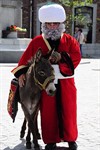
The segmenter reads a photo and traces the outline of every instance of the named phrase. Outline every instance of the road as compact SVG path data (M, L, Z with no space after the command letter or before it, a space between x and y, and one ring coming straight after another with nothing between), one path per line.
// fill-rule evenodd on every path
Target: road
M77 107L78 119L78 125L79 135L77 140L78 146L78 150L99 150L100 148L100 91L100 59L82 59L81 62L77 68L75 72L75 81L78 95L77 96L77 103L78 109ZM19 105L18 109L18 113L16 119L14 123L12 123L12 120L9 115L7 111L7 103L10 85L10 82L13 77L13 76L10 71L18 64L0 64L0 150L25 150L25 139L21 140L20 139L20 130L23 120L23 113ZM42 150L43 148L44 150L44 144L42 140L39 140L40 145ZM67 143L60 143L56 145L63 147L67 145ZM40 115L38 118L39 128L39 129L41 133L40 119Z

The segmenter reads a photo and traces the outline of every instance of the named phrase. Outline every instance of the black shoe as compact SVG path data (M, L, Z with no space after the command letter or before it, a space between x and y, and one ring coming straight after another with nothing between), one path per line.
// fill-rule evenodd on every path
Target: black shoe
M54 143L49 143L51 144L47 144L45 147L45 150L55 150L56 148L56 144Z
M69 148L69 150L77 150L77 146L78 147L76 143L77 142L68 142Z

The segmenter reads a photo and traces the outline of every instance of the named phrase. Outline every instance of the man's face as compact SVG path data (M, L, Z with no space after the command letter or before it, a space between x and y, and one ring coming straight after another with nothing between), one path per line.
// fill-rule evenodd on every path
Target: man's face
M78 32L79 28L77 27L76 26L75 31Z
M47 21L46 26L48 29L57 29L58 28L60 23L57 22L57 23L52 22L48 23Z

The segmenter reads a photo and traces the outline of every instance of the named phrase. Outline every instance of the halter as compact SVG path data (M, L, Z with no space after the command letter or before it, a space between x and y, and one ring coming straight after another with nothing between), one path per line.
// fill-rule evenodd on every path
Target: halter
M55 79L55 77L56 76L52 75L46 78L44 82L43 83L43 84L39 82L35 75L35 70L34 73L34 78L35 82L39 87L42 91L42 89L45 90L48 83L51 83L49 82Z
M35 74L35 70L33 69L34 76L33 75L34 79L35 82L42 91L42 89L45 90L48 83L51 83L49 82L55 79L55 77L56 76L52 75L46 78L44 82L43 83L39 83L41 82L37 80L39 79L37 79ZM32 63L33 68L34 68L35 64L35 60L33 64ZM29 68L28 73L32 72L31 71L31 68Z

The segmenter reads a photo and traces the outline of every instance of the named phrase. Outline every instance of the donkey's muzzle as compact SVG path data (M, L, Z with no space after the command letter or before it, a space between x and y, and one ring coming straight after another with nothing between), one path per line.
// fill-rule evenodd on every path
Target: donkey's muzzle
M49 94L48 92L49 96L55 96L56 90L55 91L51 90L49 90Z
M56 92L56 88L54 82L51 82L51 84L50 82L46 88L46 91L49 96L54 96Z

